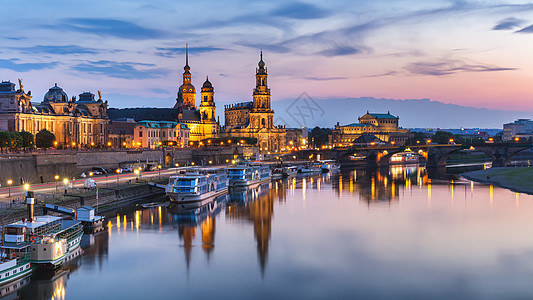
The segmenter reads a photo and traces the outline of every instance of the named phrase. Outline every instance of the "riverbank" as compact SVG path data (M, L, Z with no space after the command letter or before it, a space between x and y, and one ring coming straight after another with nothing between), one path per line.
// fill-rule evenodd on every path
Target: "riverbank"
M74 209L87 205L94 207L98 207L97 214L103 214L109 211L114 210L139 202L145 201L145 199L165 195L164 190L150 185L146 182L141 182L137 183L132 183L122 184L118 186L105 188L99 188L97 201L96 190L91 190L77 193L59 194L52 194L36 193L36 215L42 215L42 208L45 204L52 204ZM27 209L25 204L0 211L0 216L6 217L4 222L9 223L27 217ZM152 182L161 184L165 184L169 179L162 179L158 180L153 180Z
M464 173L461 175L467 179L481 183L490 184L511 190L515 192L533 194L533 168L523 167L499 167L483 170L473 171Z

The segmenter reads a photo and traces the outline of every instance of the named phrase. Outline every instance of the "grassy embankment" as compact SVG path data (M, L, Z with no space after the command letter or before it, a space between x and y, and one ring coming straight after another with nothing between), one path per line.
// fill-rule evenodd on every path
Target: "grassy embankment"
M518 168L510 167L501 167L499 168L493 168L469 172L462 174L463 177L478 182L491 184L512 190L512 191L524 193L533 194L533 168L523 167Z

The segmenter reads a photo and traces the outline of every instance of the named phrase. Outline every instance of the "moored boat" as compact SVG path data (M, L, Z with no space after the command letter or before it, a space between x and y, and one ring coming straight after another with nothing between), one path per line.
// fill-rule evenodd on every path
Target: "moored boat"
M192 204L207 201L219 195L226 193L228 188L227 181L227 176L223 169L205 168L196 168L186 170L181 174L169 177L169 182L166 188L166 193L172 202L176 202L183 205Z
M20 243L4 242L0 249L0 296L10 293L12 289L9 284L19 280L28 276L34 271L35 267L32 266L30 258L31 254L31 244L24 242Z
M298 172L298 170L297 166L286 166L282 168L282 173L283 177L288 177L294 175L296 175Z
M331 171L340 169L340 165L334 160L322 160L321 163L321 171L325 173Z
M283 172L282 174L283 168L276 168L272 170L272 172L271 179L273 180L277 180L282 178L283 176Z
M270 180L271 176L271 172L269 167L265 165L240 165L228 169L229 185L230 187L247 186L263 182Z
M321 165L320 163L312 163L310 164L299 166L298 172L301 173L315 173L322 172Z
M408 152L406 153L402 153L394 154L390 159L390 163L393 164L415 164L419 163L419 155L414 153Z

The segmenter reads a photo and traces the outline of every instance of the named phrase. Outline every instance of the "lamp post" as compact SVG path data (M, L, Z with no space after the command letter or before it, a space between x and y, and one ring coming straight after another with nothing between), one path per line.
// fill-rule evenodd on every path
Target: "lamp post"
M10 189L13 182L10 178L8 181L7 179L8 189L8 197L11 197Z
M162 166L160 165L158 165L159 175L159 180L161 176L161 170Z
M136 182L138 182L139 178L139 172L141 172L137 169L135 169L134 172L136 175Z
M118 168L117 170L116 168L117 178L117 187L119 183L119 180L120 168Z
M68 186L68 179L66 178L63 179L64 187L64 192L65 196L67 194Z
M56 182L55 187L56 185L56 194L58 191L58 181L60 177L59 175L55 175L54 178Z
M27 183L25 183L24 186L24 188L26 196L27 196L28 190L29 192L30 185Z

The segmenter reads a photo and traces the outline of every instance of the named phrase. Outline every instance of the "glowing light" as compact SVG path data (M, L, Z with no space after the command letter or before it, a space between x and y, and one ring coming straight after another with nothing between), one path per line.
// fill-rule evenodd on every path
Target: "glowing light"
M24 183L24 188L27 192L29 190L30 186L27 182L25 185Z
M11 180L7 180L7 184L10 185L14 182Z
M110 147L111 146L111 142L107 142L107 146Z

